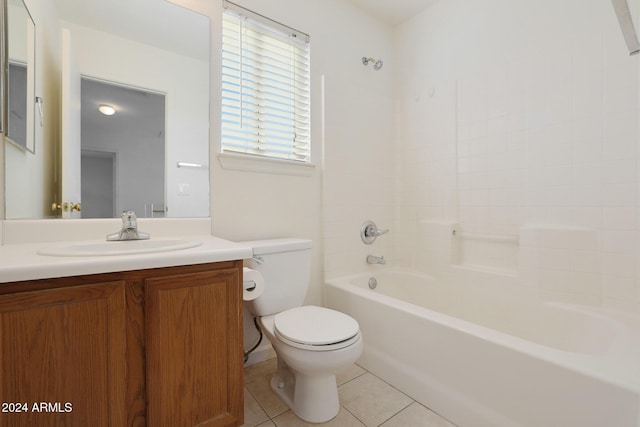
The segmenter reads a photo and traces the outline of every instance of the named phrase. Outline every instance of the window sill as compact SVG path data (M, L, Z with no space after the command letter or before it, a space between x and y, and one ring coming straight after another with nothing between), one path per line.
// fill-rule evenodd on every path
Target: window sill
M222 168L228 170L244 171L249 172L266 173L297 176L312 176L315 169L315 165L307 163L301 163L290 161L275 159L225 153L219 153L218 160Z

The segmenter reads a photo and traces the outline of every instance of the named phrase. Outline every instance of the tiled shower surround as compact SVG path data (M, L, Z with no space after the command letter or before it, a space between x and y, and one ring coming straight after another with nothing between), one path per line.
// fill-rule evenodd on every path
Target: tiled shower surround
M362 252L384 255L395 265L420 269L436 275L454 274L457 267L512 279L515 286L525 286L549 298L640 311L640 223L638 117L638 58L629 56L610 2L594 0L532 1L487 0L451 0L438 2L421 14L393 29L393 88L389 100L379 95L375 100L383 111L393 110L384 125L372 120L372 125L393 127L393 138L378 139L378 151L386 154L361 174L360 183L387 177L394 182L393 189L382 186L368 216L361 204L340 197L338 181L325 179L325 233L328 239L324 269L327 277L374 268L361 261ZM353 228L364 214L392 233L364 250ZM338 161L327 139L325 165L346 173L352 165ZM361 82L367 92L375 91L373 82ZM640 9L639 1L630 1L631 8ZM341 239L337 230L350 234Z

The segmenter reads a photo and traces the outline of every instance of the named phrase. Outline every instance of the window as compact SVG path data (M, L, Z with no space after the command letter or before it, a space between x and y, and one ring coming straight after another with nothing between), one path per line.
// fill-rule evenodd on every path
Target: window
M222 151L306 163L310 163L310 117L309 36L240 7L230 2L224 1L222 48Z

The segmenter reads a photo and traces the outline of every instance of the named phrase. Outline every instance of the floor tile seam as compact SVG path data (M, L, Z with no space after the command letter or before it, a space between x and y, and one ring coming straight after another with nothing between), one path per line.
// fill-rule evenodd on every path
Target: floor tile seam
M349 410L346 406L342 405L340 407L352 415L355 419L359 421L362 426L367 427L367 425L364 420L360 419L355 413Z
M390 420L401 412L406 409L414 403L418 403L415 399L378 376L372 372L366 369L361 366L365 370L361 374L344 383L340 385L340 387L350 382L367 374L367 373L373 376L377 379L388 385L399 393L408 398L410 401L409 403L377 425L376 427L379 427ZM357 419L366 426L366 423L350 411L349 411ZM345 407L346 411L348 409Z
M405 406L390 416L382 422L375 427L381 427L386 423L390 421L396 416L400 414L400 413L408 408L415 403L416 403L416 401L412 399L412 401L410 402Z
M279 416L283 414L289 410L289 408L284 409L283 411L273 415L274 416L270 415L270 414L266 407L264 406L263 405L255 394L251 392L250 388L246 387L246 384L245 387L247 391L262 410L265 414L267 416L267 420L261 421L264 422L268 420L269 420L275 423L274 418ZM255 380L251 383L256 382Z
M277 424L274 419L284 414L289 411L293 412L291 409L287 407L287 408L272 417L270 417L271 421L273 421L277 426ZM270 415L268 414L267 414L268 416Z
M396 412L391 415L383 421L375 426L376 427L381 427L386 423L413 404L416 401L411 401L410 403ZM355 413L351 411L346 407L341 405L341 407L352 415L360 422L363 426L368 427L365 421L359 418Z
M343 386L350 383L355 380L359 378L368 373L370 373L367 371L365 371L349 379L338 385L337 384L338 389Z
M273 372L267 370L261 367L253 369L252 368L256 367L261 364L268 362L268 360L254 365L247 366L243 368L244 374L243 382L246 384L254 382L264 378L272 376ZM247 370L251 371L251 375L247 375Z
M259 379L254 379L244 383L244 385L245 387L250 385L253 384L257 383L264 380L264 378L257 378Z
M433 409L421 403L422 402L415 402L419 404L436 415L450 424L454 427L458 427L458 425L454 423L446 417Z
M399 393L408 398L414 402L416 401L416 399L410 395L399 389L395 386L372 372L367 370L366 374L367 373L368 373L372 375L376 378L383 382L395 390Z
M246 386L248 385L246 383L244 386L245 389L252 397L261 408L261 409L265 410L264 409L255 395L252 393L250 388ZM266 414L266 411L265 412Z

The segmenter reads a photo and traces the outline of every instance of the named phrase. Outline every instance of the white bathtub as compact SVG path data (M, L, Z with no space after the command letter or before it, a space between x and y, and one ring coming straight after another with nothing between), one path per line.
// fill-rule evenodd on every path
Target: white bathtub
M538 301L518 286L505 287L473 283L464 285L442 284L428 276L400 271L385 270L372 274L352 276L328 281L325 289L327 306L349 314L359 321L366 349L359 363L397 388L460 426L601 427L640 427L640 317L597 308ZM376 278L378 286L372 291L367 284L371 276Z

